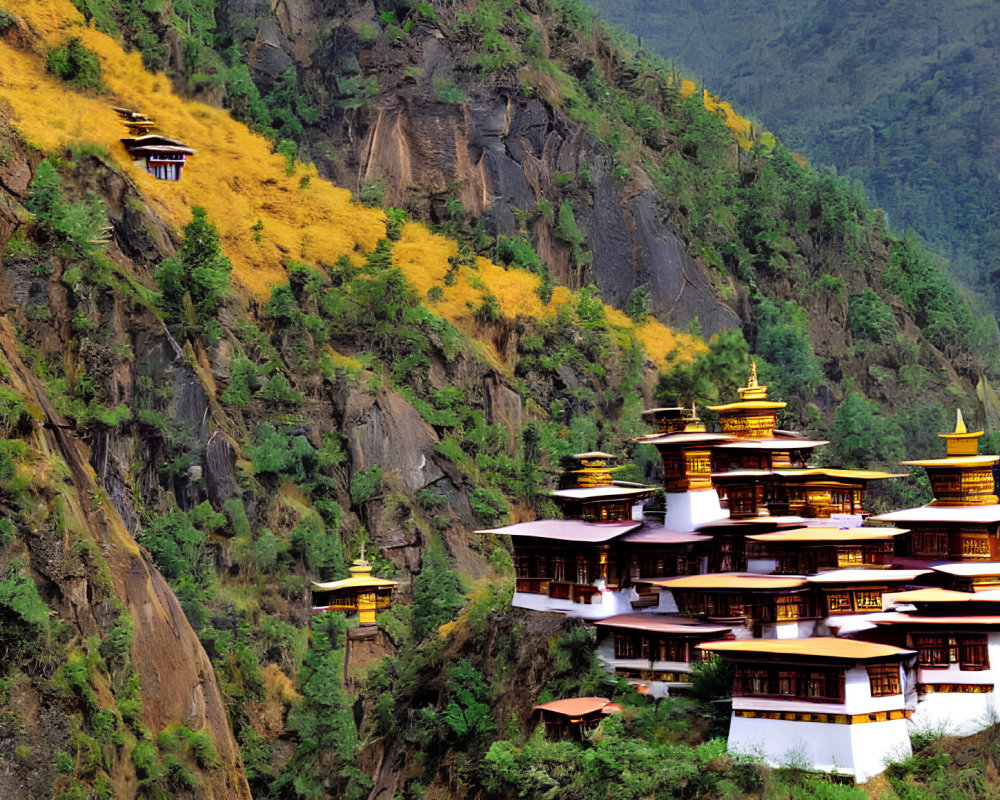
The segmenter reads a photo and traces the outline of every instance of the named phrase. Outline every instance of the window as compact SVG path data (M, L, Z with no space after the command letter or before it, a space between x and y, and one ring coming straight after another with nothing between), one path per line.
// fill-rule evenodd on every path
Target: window
M839 613L848 613L852 611L851 598L849 592L832 592L827 595L827 601L828 611L830 614Z
M556 581L565 581L566 570L565 567L565 557L561 555L555 555L552 559L552 579Z
M989 668L986 634L958 634L953 636L939 635L919 635L914 637L914 643L918 653L918 660L921 667L932 668L944 668L957 663L962 670L980 670Z
M635 640L631 634L625 634L615 633L615 654L616 658L630 659L637 657L637 650Z
M586 555L578 555L577 560L577 584L586 584L590 582L590 565Z
M948 537L944 532L915 531L911 534L914 555L946 558L948 555Z
M987 669L989 664L986 635L965 635L959 638L958 644L960 669L965 670L978 670Z
M799 619L808 615L808 610L806 600L804 596L799 594L791 595L779 595L776 599L776 620L778 621Z
M990 549L987 535L983 534L962 534L961 539L961 555L966 557L979 558L988 558L990 554Z
M901 688L898 664L873 664L867 666L871 693L872 697L882 697L901 693Z
M535 575L540 578L546 578L548 575L548 560L546 554L542 553L537 553L535 559L535 567L536 571Z
M943 638L939 636L921 635L915 638L915 646L918 651L918 661L920 666L929 667L947 667L948 659Z
M844 547L838 548L838 566L845 567L853 565L859 565L865 563L864 558L864 549L860 546L853 547Z
M647 660L651 659L650 650L650 638L645 635L641 637L640 644L640 654L642 658Z
M531 564L534 559L523 553L519 553L515 552L514 561L516 577L521 578L531 577Z
M858 611L868 611L873 610L878 611L882 611L882 592L879 590L857 590L854 592L855 608Z

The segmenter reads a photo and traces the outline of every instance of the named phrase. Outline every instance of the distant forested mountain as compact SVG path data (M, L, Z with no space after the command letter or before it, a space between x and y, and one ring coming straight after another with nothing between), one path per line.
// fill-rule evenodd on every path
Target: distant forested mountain
M873 204L885 208L893 228L917 230L949 263L953 274L998 310L997 278L1000 273L1000 134L997 123L1000 100L998 73L1000 22L996 3L971 0L901 0L874 4L860 0L748 0L680 0L666 5L655 0L589 0L606 19L642 36L642 45L670 60L748 113L814 163L831 165L863 182Z

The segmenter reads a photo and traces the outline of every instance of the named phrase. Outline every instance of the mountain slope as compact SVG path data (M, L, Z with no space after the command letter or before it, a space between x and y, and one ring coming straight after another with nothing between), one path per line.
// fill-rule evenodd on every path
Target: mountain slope
M894 228L916 230L949 262L952 273L996 311L1000 304L996 291L998 225L994 212L1000 192L1000 150L992 120L1000 103L996 88L998 27L992 5L976 2L942 3L909 2L877 5L862 2L756 3L675 3L667 9L641 0L596 0L591 5L608 19L642 36L644 45L696 74L710 90L724 94L741 108L756 114L789 145L817 163L835 165L841 174L862 179L874 205L885 208Z

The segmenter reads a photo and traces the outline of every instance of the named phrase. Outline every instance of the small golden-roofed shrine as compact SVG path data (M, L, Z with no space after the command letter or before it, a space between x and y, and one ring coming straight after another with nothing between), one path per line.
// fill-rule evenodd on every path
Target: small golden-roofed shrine
M777 411L787 406L784 402L767 401L767 386L758 384L756 365L755 361L751 361L751 368L747 387L738 388L740 401L708 408L719 413L719 422L722 432L739 438L756 439L765 439L772 438L777 424Z
M564 470L560 480L560 488L576 488L583 489L610 486L614 484L612 473L612 467L608 462L614 461L616 457L611 454L598 451L592 451L564 457L563 462Z
M155 120L144 114L130 109L115 107L114 109L131 135L121 139L134 164L160 180L179 181L188 156L195 154L195 150L178 140L153 132L157 126Z
M360 626L376 625L376 612L389 609L391 602L391 594L399 582L372 576L372 567L365 557L362 549L361 558L355 560L349 569L350 577L337 581L322 583L316 582L312 583L312 615L334 610L350 613L358 613Z
M731 440L729 435L706 432L704 424L698 416L693 404L691 408L678 407L653 409L643 412L643 417L658 427L659 431L636 439L637 443L654 445L660 453L664 471L664 488L667 493L681 493L708 490L712 489L712 445Z
M939 459L930 459L901 462L906 465L924 466L931 482L934 500L930 505L943 506L991 505L1000 502L996 493L993 467L1000 460L1000 456L978 456L978 439L983 436L984 431L968 432L959 408L954 433L938 434L946 440L947 457Z
M561 488L551 493L552 498L566 517L593 522L604 522L641 519L641 504L653 495L656 488L635 483L615 482L612 476L612 468L607 462L614 459L612 454L595 451L573 455L563 459L564 471L560 479Z
M978 439L983 435L981 431L968 432L961 414L958 410L955 432L941 435L947 442L947 457L909 461L902 464L924 467L931 483L934 499L926 506L895 511L878 516L879 520L904 524L912 532L897 546L897 563L911 566L909 559L926 563L945 560L962 561L1000 561L1000 540L997 535L1000 524L1000 505L996 491L994 470L1000 458L995 455L978 455Z

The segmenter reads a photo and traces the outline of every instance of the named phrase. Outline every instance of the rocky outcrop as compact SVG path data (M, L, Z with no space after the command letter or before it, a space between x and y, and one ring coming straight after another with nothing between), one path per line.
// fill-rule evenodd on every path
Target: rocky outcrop
M697 317L706 336L742 324L737 313L718 296L711 270L693 258L669 221L668 199L659 194L638 167L626 184L612 177L613 162L587 129L560 113L537 87L511 80L472 80L459 70L466 60L461 37L432 21L415 18L405 40L365 42L354 32L358 24L370 24L375 15L367 3L346 2L333 13L313 0L284 0L275 14L258 16L248 64L261 91L266 91L289 64L295 64L304 83L332 99L349 80L373 77L381 90L362 111L342 111L334 101L324 109L321 138L333 146L338 158L325 157L329 146L315 147L317 167L327 176L358 191L373 180L385 183L384 203L405 208L418 219L436 222L446 218L449 197L460 202L471 219L480 221L491 236L517 234L521 228L519 217L531 217L530 239L556 279L574 289L595 282L605 301L623 308L633 288L649 284L652 313L669 326L685 328ZM570 247L556 235L553 223L537 212L540 201L558 205L568 198L586 235L590 262L573 263ZM236 33L249 17L243 0L228 0L219 6L220 27ZM307 52L301 37L287 37L285 31L305 29L317 18L326 22L325 37ZM445 102L435 87L452 84L458 76L469 93L465 102ZM283 14L289 21L282 27L276 22Z
M219 760L219 766L205 770L203 777L211 797L238 800L250 797L239 749L232 735L212 665L166 582L131 536L110 502L101 500L100 484L88 461L86 448L55 409L38 381L21 361L15 336L8 320L0 322L0 355L10 368L13 385L34 403L40 416L37 434L40 448L65 464L68 476L63 496L65 514L71 518L76 534L99 549L107 564L112 586L103 586L99 574L77 575L64 570L59 546L47 550L44 531L31 541L32 567L48 579L49 603L82 640L110 627L108 618L100 619L98 613L109 589L130 615L135 626L131 657L141 681L144 725L156 732L175 724L208 731ZM112 777L117 785L135 790L134 765L125 761L114 764Z

